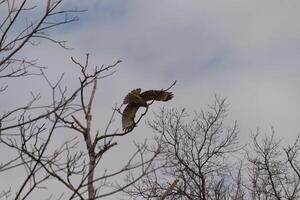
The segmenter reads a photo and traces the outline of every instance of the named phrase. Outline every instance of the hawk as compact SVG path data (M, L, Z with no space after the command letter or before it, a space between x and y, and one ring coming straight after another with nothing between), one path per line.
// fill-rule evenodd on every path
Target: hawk
M135 123L134 119L137 111L138 111L139 107L146 107L148 106L147 101L167 101L173 98L173 94L171 92L167 92L162 90L149 90L141 93L141 89L137 88L128 93L125 97L123 101L123 104L127 104L127 105L124 110L122 116L122 127L124 131L128 131L134 128L135 124Z

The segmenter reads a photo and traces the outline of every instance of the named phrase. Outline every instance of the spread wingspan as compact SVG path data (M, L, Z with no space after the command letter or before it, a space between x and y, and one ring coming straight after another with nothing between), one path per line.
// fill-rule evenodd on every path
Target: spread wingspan
M140 88L133 90L125 96L123 103L127 105L124 110L122 116L122 129L125 131L129 131L133 129L135 125L135 121L134 120L136 114L140 106L147 107L147 101L155 101L153 100L160 101L167 101L173 98L173 94L171 92L167 92L162 90L149 90L142 93Z

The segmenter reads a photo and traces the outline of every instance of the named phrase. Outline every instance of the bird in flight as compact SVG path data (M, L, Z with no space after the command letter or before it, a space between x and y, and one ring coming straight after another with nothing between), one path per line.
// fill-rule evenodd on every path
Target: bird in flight
M128 131L133 129L135 125L135 123L134 119L137 111L138 111L139 107L148 107L147 101L167 101L173 98L173 93L162 90L151 90L145 91L141 93L141 89L137 88L128 93L125 97L123 101L123 104L127 104L127 105L124 110L122 116L122 127L124 131Z

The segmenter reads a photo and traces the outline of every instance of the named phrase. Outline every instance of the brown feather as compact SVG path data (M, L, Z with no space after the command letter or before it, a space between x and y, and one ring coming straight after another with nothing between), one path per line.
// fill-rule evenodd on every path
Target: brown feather
M137 102L141 100L139 100L140 98L140 96L141 88L136 88L138 89L135 89L128 93L125 97L123 101L123 104L127 104L131 102L139 103Z
M135 116L139 108L139 107L143 106L147 107L147 101L155 101L153 100L160 101L167 101L173 98L173 94L171 92L167 92L162 90L149 90L142 93L140 88L133 90L124 97L123 103L127 105L124 110L122 114L122 129L125 131L129 131L134 128L135 124Z
M135 89L129 92L125 97L123 101L123 104L127 104L131 102L134 97L138 95L139 96L141 92L141 88L136 88L138 89Z
M146 101L156 100L157 101L167 101L173 98L173 94L171 92L167 92L162 90L149 90L147 91L146 91L140 94L141 97Z
M138 110L140 106L137 104L133 103L129 103L125 108L122 115L122 127L124 131L127 131L133 128L134 128L135 123L134 120L136 113Z

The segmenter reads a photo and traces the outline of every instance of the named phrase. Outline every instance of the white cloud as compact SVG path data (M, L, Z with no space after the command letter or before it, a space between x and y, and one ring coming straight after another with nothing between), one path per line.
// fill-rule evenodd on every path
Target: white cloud
M203 105L208 104L215 93L228 97L232 105L232 117L241 122L241 134L247 135L258 126L266 126L273 125L278 128L279 134L286 130L287 134L294 136L299 130L295 122L286 118L297 119L297 113L292 111L300 107L297 103L299 99L297 87L299 83L298 79L300 72L298 55L300 50L299 45L300 38L299 11L300 3L295 1L291 2L273 1L253 1L249 2L233 0L227 1L170 1L163 1L104 1L85 4L91 9L88 13L82 15L82 24L78 23L64 33L60 32L58 37L67 38L75 49L70 54L82 55L89 52L96 63L110 64L119 59L124 60L112 81L103 82L100 91L106 94L100 106L106 107L108 103L113 104L129 90L136 87L149 88L159 88L166 87L174 80L178 80L178 85L174 88L176 105L180 107L185 106L197 110ZM65 59L61 57L54 61L45 55L48 65L62 66L60 62ZM70 1L67 5L79 6L79 1ZM51 51L51 55L55 55L55 51ZM70 67L64 69L72 71Z
M66 77L71 88L77 83L77 77L74 78L74 71L73 66L69 59L70 55L83 58L85 53L91 53L92 64L111 64L119 59L123 60L116 75L100 82L96 106L97 110L95 119L101 123L97 124L103 129L105 124L101 122L107 119L113 105L122 101L124 95L130 90L137 87L144 89L167 87L174 79L178 80L178 84L173 88L175 99L167 105L179 107L187 107L190 111L197 110L212 102L214 93L228 98L230 105L230 119L238 121L242 137L245 138L260 125L264 131L269 131L269 126L274 125L279 136L291 140L300 130L298 124L300 104L299 81L300 73L300 22L300 1L259 0L247 1L232 0L224 1L177 0L129 1L71 1L66 2L65 7L86 7L90 9L87 13L79 14L82 20L65 30L58 31L55 37L67 39L75 50L71 51L61 51L46 43L44 49L34 48L23 52L29 56L40 58L40 62L49 67L49 72L53 78L63 71L67 72ZM151 130L144 132L140 126L135 132L128 136L128 141L123 143L124 147L129 140L147 135ZM158 110L155 105L152 110Z

